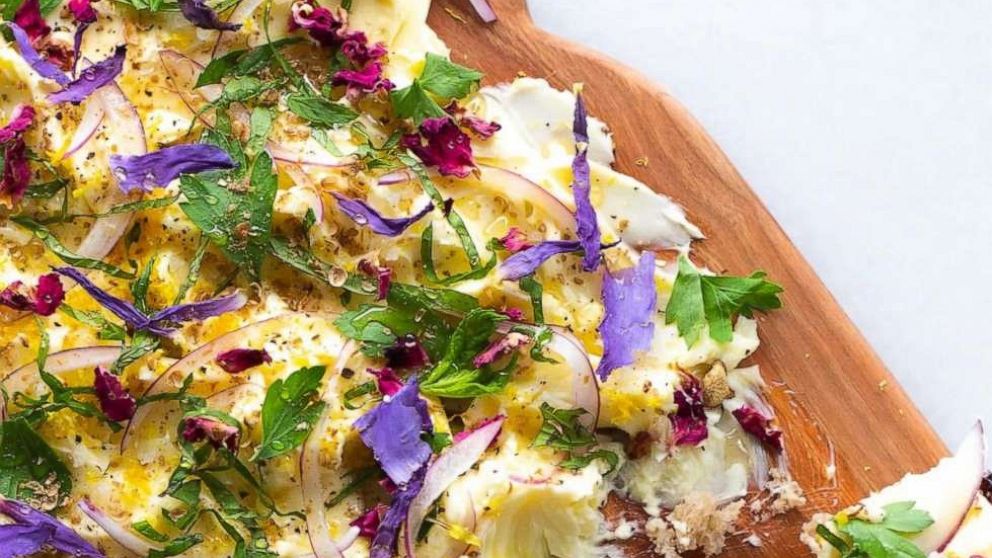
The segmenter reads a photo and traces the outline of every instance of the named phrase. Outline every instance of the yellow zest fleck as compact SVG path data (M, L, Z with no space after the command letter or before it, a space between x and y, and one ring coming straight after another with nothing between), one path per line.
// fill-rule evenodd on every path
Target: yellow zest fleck
M481 547L481 539L472 532L462 525L456 524L449 524L447 527L447 532L450 537L458 541L477 547Z

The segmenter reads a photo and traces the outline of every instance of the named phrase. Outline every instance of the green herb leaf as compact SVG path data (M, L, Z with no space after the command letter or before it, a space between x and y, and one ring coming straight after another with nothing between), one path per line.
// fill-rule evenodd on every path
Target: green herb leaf
M544 324L545 322L543 311L543 287L532 274L519 279L518 283L519 287L528 294L531 300L534 323L538 324Z
M421 241L421 258L426 277L430 282L441 285L448 286L461 282L469 280L481 279L487 275L496 266L497 258L495 254L483 265L474 269L444 277L439 277L436 272L433 254L433 224L429 224L423 231Z
M28 229L40 240L45 244L46 248L66 263L81 268L98 270L116 278L130 280L135 278L134 274L125 271L111 264L98 260L83 257L71 251L64 246L47 227L25 216L14 216L9 219Z
M781 286L766 280L764 272L756 272L747 277L719 276L702 276L683 255L679 260L679 269L666 310L666 324L676 323L679 333L690 347L696 343L702 330L708 325L710 337L719 342L730 342L733 335L733 319L738 315L752 317L755 310L766 311L782 307L778 296L783 290Z
M314 125L325 127L333 127L348 124L357 118L359 114L342 104L333 102L315 95L298 93L289 96L286 100L289 110Z
M250 49L243 49L232 51L220 57L212 59L199 75L194 88L220 83L223 78L249 75L258 72L270 64L273 58L273 49L277 49L282 47L301 42L301 38L294 37L277 40L271 43Z
M132 524L133 529L144 537L157 542L165 542L169 540L167 535L164 534L155 529L146 519Z
M284 380L276 380L269 388L262 407L262 440L251 461L269 459L287 453L302 444L322 412L325 404L318 400L318 389L325 372L325 366L315 366L295 371Z
M189 534L177 537L168 542L161 550L153 549L149 551L148 558L168 558L182 554L194 546L200 544L203 540L202 534Z
M915 508L915 502L911 501L903 501L890 504L883 507L885 513L884 518L881 524L890 530L902 533L913 534L921 532L932 525L934 521L928 512L924 510Z
M149 314L149 308L147 304L147 293L150 286L151 272L154 266L156 258L153 255L148 261L137 278L131 284L130 289L134 302L136 308L145 314Z
M462 320L451 334L444 356L421 380L420 389L424 393L441 397L462 398L474 397L501 392L506 386L518 358L515 353L509 365L500 370L494 370L488 365L477 369L471 361L487 346L498 325L506 320L506 316L493 310L478 308L469 312Z
M545 402L541 404L542 425L531 445L535 447L550 447L556 450L569 452L587 447L597 443L591 432L579 423L579 418L588 413L583 409L558 409Z
M446 113L428 94L417 79L412 84L406 88L390 91L390 98L395 115L400 118L411 118L417 124L428 118L445 117Z
M189 265L188 272L186 273L173 301L173 305L179 305L184 299L189 290L195 285L199 278L201 266L210 240L202 234L196 251Z
M430 445L432 452L436 454L440 453L443 449L452 445L452 438L450 434L442 432L425 433L422 434L422 439Z
M126 333L124 327L109 321L98 311L86 311L76 309L64 303L59 306L59 310L74 319L88 326L93 327L98 329L98 338L102 340L111 340L124 341Z
M210 104L217 106L225 107L235 102L242 103L252 99L273 88L278 84L271 82L267 82L253 76L237 76L228 81L225 85L220 96Z
M599 460L603 461L607 464L608 468L605 474L608 475L614 471L619 465L619 457L615 452L604 449L590 451L581 455L571 455L566 459L559 463L560 467L571 470L579 470L584 468L594 461Z
M252 112L250 117L249 136L246 147L250 153L258 153L264 148L274 121L274 115L271 109L263 107L255 107Z
M358 490L362 485L376 477L381 475L381 469L377 466L371 466L346 473L351 479L345 486L326 503L327 507L333 507L341 503L349 496Z
M117 359L112 365L111 370L115 373L119 373L124 370L127 366L158 348L160 341L158 337L153 334L143 330L140 330L134 333L130 344L125 345Z
M838 550L843 558L925 558L925 554L906 536L920 533L934 523L933 519L926 510L915 509L915 501L901 501L892 503L883 507L885 514L880 522L874 523L859 519L851 519L837 527L839 535L823 524L816 527L817 534Z
M417 80L424 89L444 98L462 98L469 94L479 83L483 76L482 72L450 62L446 57L431 53L427 53L424 69Z
M1 425L2 438L0 442L0 494L6 497L26 501L39 508L47 511L60 506L70 494L72 486L72 477L69 470L57 455L23 418L12 418Z

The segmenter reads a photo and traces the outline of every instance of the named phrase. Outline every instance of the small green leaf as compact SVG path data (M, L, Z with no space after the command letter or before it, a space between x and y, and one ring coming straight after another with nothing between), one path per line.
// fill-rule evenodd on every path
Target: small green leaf
M608 475L614 471L619 466L619 456L613 451L603 449L599 449L580 455L572 455L559 463L559 467L571 470L579 470L585 468L594 461L599 460L603 461L607 464L608 470L604 473Z
M411 118L417 124L428 118L445 117L446 113L427 93L418 80L415 81L408 87L390 92L390 98L395 115L400 118Z
M928 527L932 525L934 521L928 512L924 510L915 508L915 502L911 501L894 502L883 507L885 514L881 524L890 530L902 533L913 534L921 532Z
M273 125L274 119L273 113L270 109L263 107L255 107L252 112L250 117L249 132L249 138L246 144L247 150L251 153L258 153L264 148Z
M251 460L256 461L268 459L288 453L303 443L322 412L325 405L318 397L318 389L325 372L325 366L315 366L295 371L284 380L276 380L269 388L262 407L262 440Z
M124 327L109 321L98 311L86 311L76 309L64 303L59 306L59 310L74 319L84 324L98 329L98 338L102 340L113 340L124 341L126 334Z
M72 486L72 477L70 471L43 439L21 418L14 418L3 423L0 429L2 436L0 440L0 494L6 497L25 501L40 509L47 511L60 506L70 494Z
M530 296L532 308L534 323L539 324L545 324L543 309L543 287L532 274L519 279L518 283L519 287Z
M431 53L427 53L424 69L417 81L424 89L441 97L458 99L466 96L478 85L483 76L482 72L450 62L446 57Z
M286 100L289 110L314 125L325 127L334 127L347 124L356 119L358 114L346 106L315 95L297 93L289 96Z
M497 258L494 253L487 263L479 267L462 272L443 277L437 275L434 262L433 251L433 224L429 224L423 231L421 239L421 259L425 275L430 282L440 285L449 286L465 281L484 278L496 266Z

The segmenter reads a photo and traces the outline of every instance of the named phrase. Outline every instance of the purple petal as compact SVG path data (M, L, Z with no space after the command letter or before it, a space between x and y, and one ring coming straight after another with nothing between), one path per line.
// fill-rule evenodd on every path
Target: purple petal
M54 529L47 525L30 525L6 524L0 526L0 558L15 558L40 554L43 549L54 536Z
M177 305L160 311L151 316L149 331L153 326L162 329L168 328L172 324L194 321L200 321L240 309L247 303L247 299L242 293L235 293L224 297L197 302Z
M128 420L134 415L137 406L135 398L123 387L118 377L102 366L95 368L94 391L102 411L108 419L118 422Z
M368 226L374 233L392 237L397 236L434 209L433 203L429 203L414 215L404 218L386 218L381 215L364 201L350 198L338 193L331 193L338 202L339 208L358 225Z
M2 174L0 178L0 193L9 198L11 204L17 203L23 196L29 185L31 176L30 165L27 155L26 145L22 137L18 137L4 146L0 146L0 150L3 157Z
M380 62L372 62L367 64L361 70L340 70L335 73L332 80L332 85L345 85L349 96L353 97L363 93L375 93L379 91L388 91L394 89L394 84L389 80L383 77L383 68Z
M582 249L582 245L579 241L559 240L543 241L531 247L527 248L512 255L500 264L500 273L505 280L516 280L533 273L547 260L553 256L560 254L578 251Z
M48 100L54 104L67 102L78 103L85 99L96 90L112 82L121 73L126 56L126 45L120 45L116 47L113 55L82 70L76 79L65 85L63 89L48 96Z
M510 332L493 342L473 359L473 364L476 368L480 368L497 360L529 342L532 339L528 335L518 332Z
M241 24L234 24L221 20L216 11L209 6L202 0L179 0L179 7L184 17L195 26L203 29L207 29L225 31L235 31L241 28Z
M613 370L634 363L637 352L645 351L650 348L654 332L653 316L656 309L656 287L654 279L654 252L647 251L642 253L636 266L624 269L612 275L607 268L603 275L602 295L605 312L599 330L605 352L595 372L604 382Z
M97 18L97 13L92 5L92 0L68 0L67 6L74 20L78 24L89 24L95 22Z
M222 369L229 373L235 374L260 365L264 363L271 363L272 359L265 349L235 348L219 354L215 360Z
M361 66L369 62L378 60L384 57L387 53L385 45L381 42L369 45L366 35L360 31L349 31L341 35L343 41L340 47L341 53L356 66Z
M170 333L149 328L150 319L137 309L132 303L116 297L104 291L91 282L86 275L75 268L69 267L58 267L54 271L75 281L95 300L135 330L146 329L157 334L166 334Z
M45 78L55 81L61 85L66 86L71 82L71 78L55 65L49 62L38 53L33 46L31 40L26 32L18 25L14 23L7 24L13 35L21 56L38 74Z
M32 311L34 307L34 302L28 288L24 284L22 281L15 281L7 285L3 291L0 291L0 305L6 306L14 310L21 312L25 312Z
M393 396L389 397L357 420L355 425L365 445L370 448L386 474L398 486L405 486L433 455L430 446L419 437L430 423L426 402L419 397L417 380L413 378Z
M223 447L236 454L240 441L240 430L236 427L206 416L195 416L185 419L183 425L182 436L184 440L190 443L196 443L206 440L217 449Z
M371 544L369 558L393 558L396 554L397 542L400 528L406 517L413 500L422 489L427 469L426 461L412 476L408 484L395 492L389 506L379 525Z
M377 300L384 300L388 295L392 279L392 270L389 268L375 265L364 259L359 262L358 267L361 272L369 276L374 277L377 281Z
M64 299L65 292L61 283L56 274L47 274L39 278L37 288L29 289L20 281L15 281L7 286L0 294L0 304L18 311L28 311L43 316L48 316L54 313Z
M408 134L402 138L402 145L412 151L427 167L436 167L439 173L444 176L467 177L476 167L471 146L471 140L450 117L444 116L425 119L420 125L418 134Z
M348 524L359 528L359 536L371 539L373 538L381 522L382 517L389 508L382 504L377 504Z
M409 368L422 368L426 366L430 363L430 358L416 336L412 334L408 334L397 338L394 344L384 351L388 366L392 368L408 369Z
M699 382L694 376L685 375L681 388L675 392L674 398L677 408L676 414L668 416L672 425L673 445L696 445L708 438L708 431L703 398L703 392Z
M18 104L14 109L11 117L5 126L0 129L0 144L8 143L12 140L21 136L33 123L36 112L32 105Z
M226 151L214 145L202 144L186 144L168 147L143 155L110 155L111 168L121 190L127 194L137 189L148 192L157 187L164 187L180 175L207 171L232 169L237 166Z
M587 157L588 141L586 109L581 94L577 93L573 129L573 133L576 144L576 154L572 164L573 176L572 188L576 209L577 235L581 242L584 250L583 267L584 271L592 271L598 267L601 257L600 251L601 237L595 212L590 199L591 186L590 169Z
M16 11L12 21L24 31L32 42L37 41L49 34L51 30L41 13L40 4L39 0L25 0Z
M469 115L461 118L460 123L466 127L482 139L488 139L501 129L501 125L496 122L488 121L478 117Z
M47 535L46 545L58 551L77 558L106 558L102 553L67 526L48 514L34 509L24 503L15 500L5 499L0 499L0 512L9 517L20 526L35 528ZM15 552L4 543L0 548L0 556L18 557L23 555ZM10 536L23 535L23 532L9 532ZM7 539L0 538L6 544ZM21 544L25 544L22 538Z
M750 406L746 404L731 412L745 431L756 437L766 444L778 450L782 450L782 431L771 427L770 423L771 419L763 415L762 413Z

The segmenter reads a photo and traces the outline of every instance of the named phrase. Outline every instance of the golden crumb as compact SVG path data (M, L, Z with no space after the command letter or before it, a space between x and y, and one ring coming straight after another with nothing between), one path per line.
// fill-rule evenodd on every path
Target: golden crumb
M883 392L886 391L887 387L888 387L889 383L887 380L883 380L879 382L878 387L879 391Z
M636 166L643 167L647 167L649 164L649 160L647 156L643 156L638 158L634 161Z

